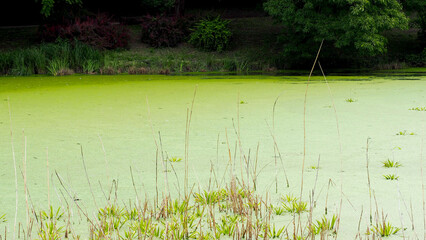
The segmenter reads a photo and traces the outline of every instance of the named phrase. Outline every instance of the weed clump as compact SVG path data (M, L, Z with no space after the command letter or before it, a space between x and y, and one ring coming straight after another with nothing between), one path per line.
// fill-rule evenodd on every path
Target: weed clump
M346 102L350 103L357 102L357 99L352 98L349 98L345 99L345 103Z
M386 217L384 216L382 216L382 221L376 224L378 225L374 226L373 227L372 231L377 234L378 234L382 237L385 237L396 234L397 232L401 230L400 228L393 226L390 222L386 221Z
M383 175L383 177L387 180L398 180L399 178L400 177L394 174L386 174L388 175Z
M409 110L418 111L426 111L426 107L411 107L413 108L409 108Z
M413 132L407 132L405 129L404 131L400 131L395 134L399 136L411 135L415 135L415 133Z
M397 161L395 161L388 159L387 160L382 162L383 163L383 167L388 168L397 168L401 166L403 166Z
M282 202L282 206L286 212L291 213L295 213L299 214L303 212L307 211L307 202L301 201L298 198L288 194L281 198Z

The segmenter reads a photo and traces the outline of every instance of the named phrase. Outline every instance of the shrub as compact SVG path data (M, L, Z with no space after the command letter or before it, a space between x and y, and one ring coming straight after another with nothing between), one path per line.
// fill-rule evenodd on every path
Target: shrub
M88 17L85 19L80 19L78 18L72 23L64 25L45 25L40 28L39 35L42 41L51 42L59 38L63 39L67 39L71 41L75 39L84 43L98 48L107 49L123 48L127 47L130 36L127 28L122 25L112 23L110 18L105 15L99 15L95 18Z
M422 67L426 66L426 48L424 48L422 52L418 54L411 54L406 57L407 62L412 66L417 67Z
M142 32L141 41L148 44L153 47L175 47L184 40L188 33L189 25L190 24L188 19L184 18L168 17L169 16L159 15L155 17L148 15L143 18L142 25Z
M206 50L212 51L216 51L220 52L228 48L231 40L232 34L228 26L230 21L222 19L218 15L217 17L204 19L195 24L195 28L191 34L189 42L196 47Z

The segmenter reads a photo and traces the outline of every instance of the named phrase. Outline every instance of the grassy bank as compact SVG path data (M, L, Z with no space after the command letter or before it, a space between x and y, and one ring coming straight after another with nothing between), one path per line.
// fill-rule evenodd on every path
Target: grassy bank
M230 27L233 33L233 39L231 49L220 53L203 51L195 48L186 42L174 48L153 48L140 42L141 28L137 25L128 26L131 31L131 37L129 50L100 51L95 55L103 55L95 60L76 63L76 59L69 59L62 62L60 71L50 71L48 66L54 64L53 58L57 59L65 52L57 51L45 57L44 49L54 46L47 44L38 44L35 35L38 27L12 28L0 28L0 74L7 75L51 74L53 75L68 74L73 72L84 73L117 74L121 73L138 74L161 74L195 72L228 72L245 73L253 71L272 72L289 69L292 65L290 60L284 58L281 54L281 46L276 42L280 32L285 31L281 26L275 24L270 17L256 16L250 17L230 18ZM419 51L419 44L416 39L416 29L405 31L397 31L385 33L389 40L389 50L386 55L374 58L364 59L346 59L345 61L352 62L355 69L361 68L372 69L401 69L409 67L424 67L426 63L426 52ZM323 66L330 70L334 63L323 60ZM98 50L86 48L89 55ZM68 51L65 55L73 55L74 53Z

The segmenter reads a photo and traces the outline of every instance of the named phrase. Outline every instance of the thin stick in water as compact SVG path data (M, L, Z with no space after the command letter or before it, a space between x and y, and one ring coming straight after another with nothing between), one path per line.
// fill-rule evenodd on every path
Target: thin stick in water
M89 177L87 172L87 168L86 167L84 158L83 149L82 145L80 145L82 161L83 163L85 173L89 186L90 191L94 201L96 208L99 209L98 205L97 204L96 199L92 190L92 189Z
M369 158L368 154L369 146L369 139L371 138L367 138L366 149L366 163L367 175L369 191L370 207L370 226L372 223L372 219L373 221L372 214L372 192L370 179L369 168Z
M46 148L46 159L47 175L47 186L48 202L48 210L50 207L50 180L49 165L49 161L48 148Z
M423 137L421 143L420 160L420 168L421 172L422 188L422 194L423 212L424 230L424 240L426 240L426 213L425 196L424 186L423 171Z
M188 193L188 187L189 169L188 171L189 165L189 139L190 127L192 116L195 99L197 91L198 85L196 85L194 91L194 93L190 109L187 109L187 117L185 133L185 178L184 190L186 197Z
M29 220L30 222L29 215L29 207L28 198L27 179L26 169L27 155L27 138L26 138L24 130L23 129L24 145L24 149L23 168L23 172L24 188L26 204L26 220L27 232L27 236L25 237L29 238L30 235L29 230Z
M110 176L109 166L109 162L108 164L105 148L101 137L98 133L98 137L100 141L102 149L104 155L104 159L106 166L106 172L107 178L108 184L110 180L109 176Z
M15 183L15 209L14 224L13 239L15 240L16 238L16 228L17 222L18 202L18 190L17 173L16 162L14 144L13 138L12 121L12 114L9 97L8 97L7 101L8 103L9 114L10 126L10 135L12 151L12 155L14 167Z
M313 65L312 66L308 79L306 86L304 101L304 105L303 124L304 136L303 155L302 163L301 180L301 189L300 193L299 204L301 204L302 200L303 193L304 173L305 164L306 154L306 117L307 99L308 89L311 76L312 76L313 71L318 59L319 55L321 51L324 40L322 40L322 41L319 48Z

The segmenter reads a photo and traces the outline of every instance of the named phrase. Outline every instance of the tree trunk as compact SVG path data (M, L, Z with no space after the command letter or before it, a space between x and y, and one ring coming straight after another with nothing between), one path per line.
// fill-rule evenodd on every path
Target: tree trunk
M178 18L183 16L184 14L184 10L185 0L175 0L175 16L178 17Z

